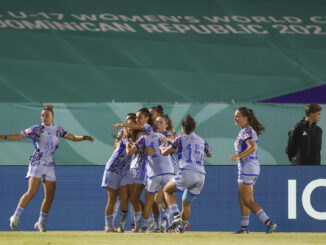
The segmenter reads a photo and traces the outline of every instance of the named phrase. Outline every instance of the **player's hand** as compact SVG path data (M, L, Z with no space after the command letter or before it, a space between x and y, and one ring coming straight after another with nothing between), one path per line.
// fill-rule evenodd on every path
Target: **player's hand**
M130 148L133 146L133 143L129 141L127 143L126 141L126 146Z
M146 153L151 156L155 155L156 152L155 152L154 148L150 147L146 147L145 150Z
M159 147L159 148L161 151L165 149L165 147L162 143Z
M84 140L87 140L93 142L94 140L95 139L91 136L84 136Z
M0 141L3 140L4 140L4 135L0 135Z
M168 141L169 140L165 137L161 137L160 140L163 144L164 143Z
M236 155L234 155L230 157L230 160L234 162L235 161L240 160L240 158Z
M114 130L116 130L123 126L123 125L120 124L122 123L119 123L115 124L110 124L110 126L112 126Z

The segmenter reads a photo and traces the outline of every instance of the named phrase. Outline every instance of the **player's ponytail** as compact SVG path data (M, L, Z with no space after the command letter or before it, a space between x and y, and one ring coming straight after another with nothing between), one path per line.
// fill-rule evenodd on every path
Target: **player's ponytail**
M164 115L164 108L160 105L157 106L149 108L152 109L156 111L158 115Z
M195 120L188 114L187 114L185 118L184 118L182 122L182 126L184 129L185 133L189 135L191 133L195 130L196 124Z

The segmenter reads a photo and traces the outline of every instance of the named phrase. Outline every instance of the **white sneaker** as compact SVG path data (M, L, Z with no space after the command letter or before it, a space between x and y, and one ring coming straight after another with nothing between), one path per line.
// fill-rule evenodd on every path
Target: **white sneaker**
M34 226L34 229L41 232L46 232L46 230L45 225L40 223L36 222Z
M166 233L166 229L167 231L166 226L167 226L167 222L164 218L161 222L160 228L160 232L162 233Z
M10 217L10 228L14 231L16 231L18 229L19 217L13 215L13 216Z

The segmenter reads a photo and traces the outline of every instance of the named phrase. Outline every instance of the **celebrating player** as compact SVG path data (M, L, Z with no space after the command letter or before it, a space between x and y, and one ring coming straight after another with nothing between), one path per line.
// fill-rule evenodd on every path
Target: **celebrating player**
M141 221L144 204L141 202L140 198L142 191L144 188L146 178L145 174L146 170L145 168L147 156L146 157L146 152L142 150L134 153L131 158L130 170L133 183L131 189L131 193L130 199L134 208L135 214L135 231L138 232L141 230ZM136 123L120 123L110 125L117 129L123 127L127 127L131 128L135 130L135 137L131 141L126 144L127 149L131 147L137 140L141 135L148 133L153 131L152 127L151 114L147 108L141 108L136 114ZM150 152L150 148L146 149L147 153L154 154L154 152Z
M179 172L164 188L164 195L167 203L174 217L174 219L168 230L172 231L173 230L177 232L184 232L189 223L190 211L191 204L195 197L200 194L204 184L206 174L203 163L203 156L211 157L212 152L210 147L206 141L194 133L196 122L189 114L182 120L182 127L183 135L177 137L169 147L161 147L162 153L164 156L175 152L178 154ZM183 191L182 202L182 210L181 215L175 198L173 194L179 191Z
M112 155L107 163L104 171L102 183L102 187L107 189L108 195L108 202L105 211L105 224L106 222L105 231L108 232L117 232L114 228L114 217L115 219L114 208L119 194L120 198L120 218L118 232L124 232L124 225L126 217L127 217L128 209L129 194L131 190L130 163L131 157L126 154L126 144L134 131L130 128L125 128L118 136L115 143L115 149ZM129 113L126 118L128 123L136 123L136 117L132 117Z
M42 232L46 232L45 223L54 197L56 185L55 162L54 154L59 145L60 137L73 141L81 141L85 140L92 141L94 140L92 136L84 136L74 135L67 132L61 127L53 124L54 117L53 106L47 104L41 112L41 118L42 124L38 124L26 129L17 134L11 135L0 135L0 140L22 140L28 138L33 139L35 150L33 154L29 159L29 167L26 178L29 178L28 190L21 198L14 214L10 218L10 228L15 231L18 227L19 220L25 208L36 194L42 181L43 185L45 196L42 204L38 221L35 223L34 228Z
M250 212L253 212L266 226L266 233L272 233L278 226L271 220L260 206L254 201L253 194L253 188L258 178L260 171L260 166L258 161L257 152L258 137L265 128L260 124L252 110L245 107L241 107L235 111L235 117L234 115L235 124L241 128L238 136L235 142L236 155L230 157L230 161L238 161L238 176L239 198L241 213L241 229L235 233L240 234L247 234L249 233L248 229Z
M149 134L143 135L138 139L135 145L127 147L127 151L128 155L134 154L137 150L144 149L148 147L155 149L155 154L147 157L147 161L146 172L147 177L145 199L145 205L142 218L143 216L142 230L143 232L147 231L150 215L151 210L154 202L154 196L159 190L165 186L174 175L174 170L172 162L170 156L163 156L161 153L159 148L161 144L160 139L165 136L159 133L151 132Z

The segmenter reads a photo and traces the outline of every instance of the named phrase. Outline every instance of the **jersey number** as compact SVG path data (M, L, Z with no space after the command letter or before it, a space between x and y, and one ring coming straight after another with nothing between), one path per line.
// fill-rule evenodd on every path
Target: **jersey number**
M47 145L49 151L53 149L53 143L52 142L48 142Z
M203 156L203 154L198 150L202 150L203 148L202 146L195 144L195 152L194 150L195 156L195 163L192 158L191 160L192 152L192 145L190 144L189 143L186 147L186 148L188 151L188 159L185 161L188 163L194 163L202 165L200 164L202 164Z

